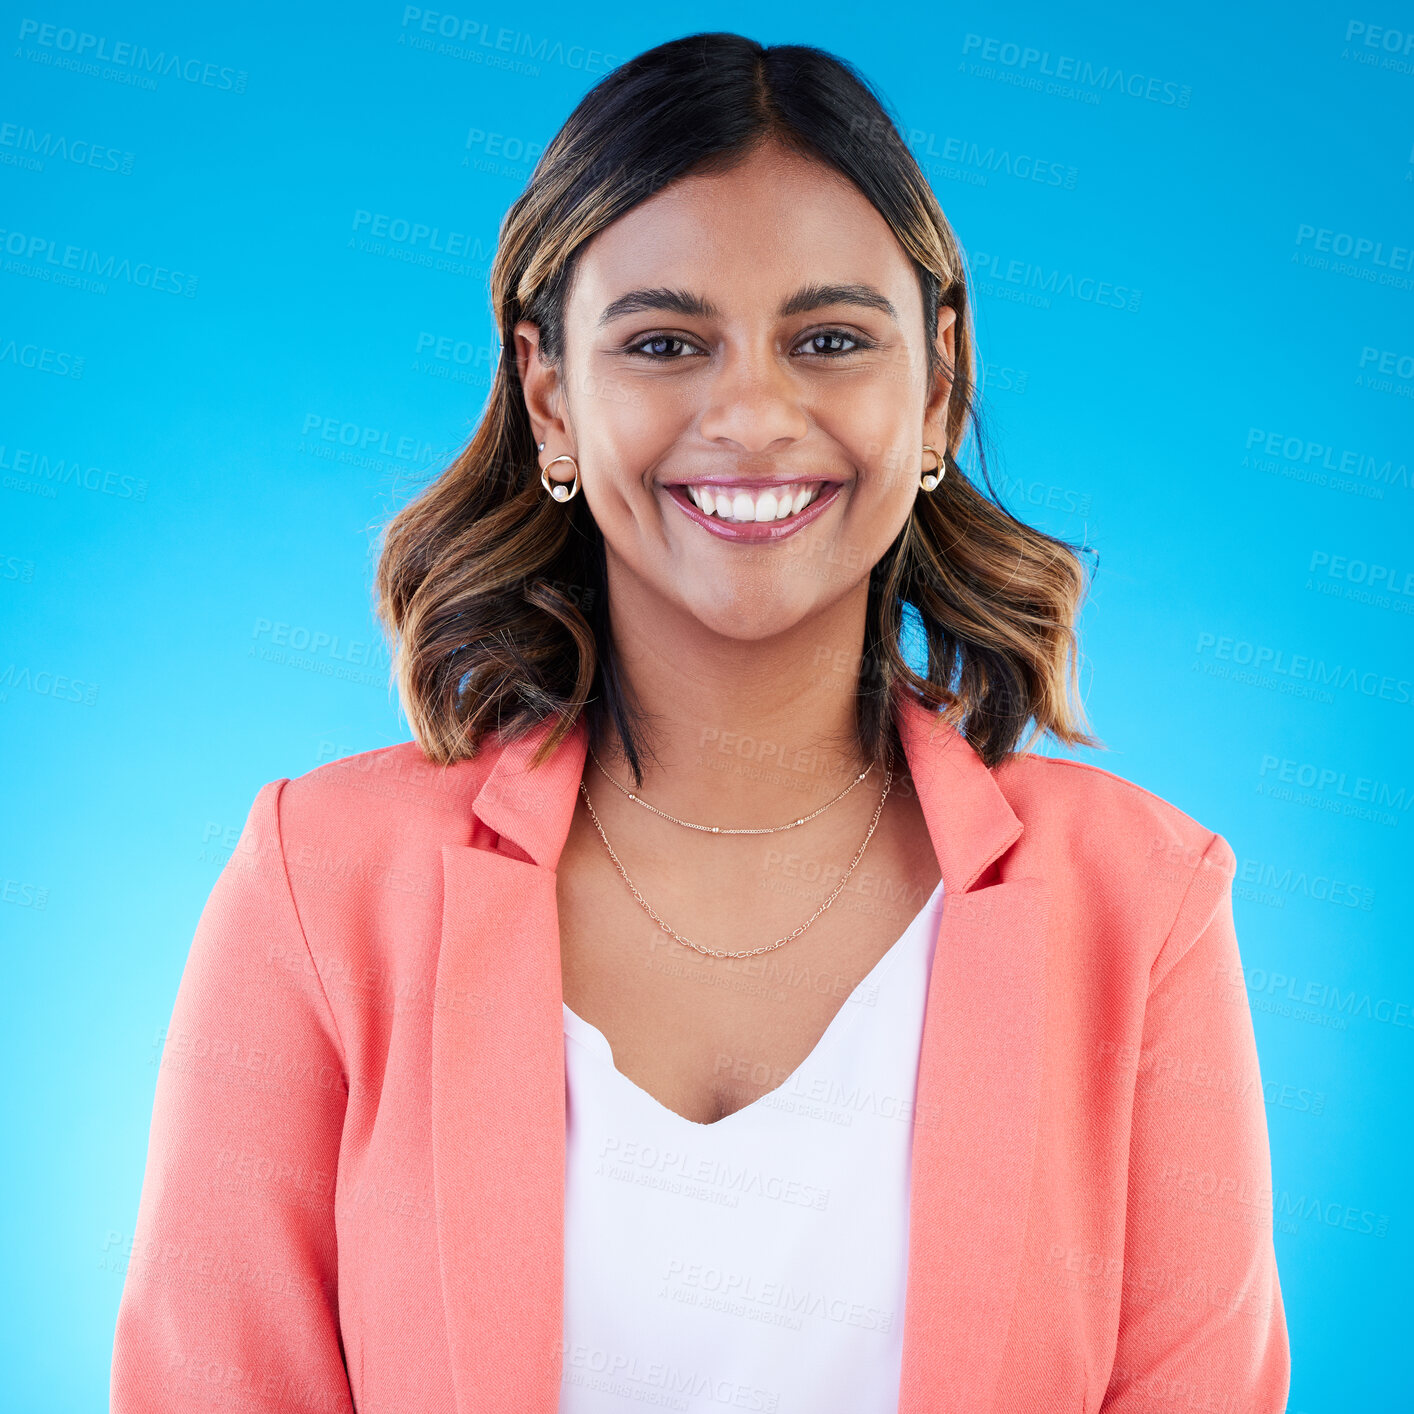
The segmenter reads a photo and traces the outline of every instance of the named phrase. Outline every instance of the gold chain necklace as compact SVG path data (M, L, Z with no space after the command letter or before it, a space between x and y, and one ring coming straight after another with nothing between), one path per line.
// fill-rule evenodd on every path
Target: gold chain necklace
M586 785L581 781L580 790L595 826L616 868L636 900L661 929L680 943L706 956L738 959L752 957L775 949L801 935L831 904L843 889L860 861L875 830L890 788L893 775L893 761L890 757L882 793L865 837L844 875L826 900L807 921L786 936L767 946L739 952L729 952L711 949L685 938L662 919L636 888L612 847L592 805Z
M630 800L663 818L690 829L717 834L765 834L790 830L814 819L842 799L870 774L873 768L872 764L854 778L848 786L830 801L810 814L780 826L752 828L732 828L702 825L682 820L653 806L636 793L630 791L615 779L604 767L591 746L589 753L599 771Z

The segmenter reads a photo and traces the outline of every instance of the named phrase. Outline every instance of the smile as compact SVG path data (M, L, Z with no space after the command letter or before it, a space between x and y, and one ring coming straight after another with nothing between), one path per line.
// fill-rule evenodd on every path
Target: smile
M666 486L669 496L698 524L724 538L739 540L776 540L789 535L815 519L836 498L841 483L818 481L802 481L783 485L746 487L739 484L704 482Z

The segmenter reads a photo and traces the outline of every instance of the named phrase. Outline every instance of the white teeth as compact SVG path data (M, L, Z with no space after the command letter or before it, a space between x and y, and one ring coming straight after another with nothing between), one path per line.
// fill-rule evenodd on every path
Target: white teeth
M822 488L818 482L765 489L753 494L742 489L731 494L713 487L689 485L685 488L689 497L700 510L734 523L767 522L785 519L797 513L816 498Z

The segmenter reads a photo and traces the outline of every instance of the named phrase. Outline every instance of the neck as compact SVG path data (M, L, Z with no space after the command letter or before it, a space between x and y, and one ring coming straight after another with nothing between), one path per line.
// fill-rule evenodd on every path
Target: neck
M856 703L867 610L867 584L792 631L750 641L723 637L675 606L639 595L633 585L612 584L610 623L623 688L630 704L641 714L642 797L681 818L736 828L782 822L825 803L870 764L857 746ZM599 760L617 781L634 790L633 778L615 732L593 744ZM867 788L871 796L882 783L882 773L876 770ZM597 772L590 761L585 765L592 792Z

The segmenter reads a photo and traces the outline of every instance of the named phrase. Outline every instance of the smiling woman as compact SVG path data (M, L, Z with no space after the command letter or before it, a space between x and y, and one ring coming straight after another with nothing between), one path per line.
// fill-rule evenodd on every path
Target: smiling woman
M869 85L844 62L803 46L760 47L737 35L676 40L624 65L589 92L555 137L503 223L491 290L505 344L485 415L464 453L389 529L379 573L380 611L401 646L400 680L413 729L434 759L450 763L472 752L490 726L512 736L555 714L548 753L581 716L595 739L616 738L628 770L642 784L642 710L628 695L622 629L649 614L667 630L663 598L681 621L757 642L810 613L865 614L866 629L827 646L863 649L857 675L859 748L883 769L896 686L905 685L960 726L989 765L1013 751L1030 721L1069 745L1094 745L1074 704L1074 624L1086 582L1075 548L1019 521L959 471L955 460L977 423L967 282L961 249L926 180ZM905 605L913 610L929 651L918 674L902 650ZM569 516L541 488L542 467L576 499ZM982 438L970 438L983 487L988 486Z
M712 33L665 43L611 72L574 109L505 219L491 284L503 353L478 430L458 459L388 526L377 586L414 739L266 785L203 917L170 1030L192 1047L189 1065L162 1069L140 1217L115 1341L113 1410L189 1409L197 1397L271 1410L603 1412L644 1406L867 1412L1282 1410L1290 1362L1271 1234L1271 1177L1259 1070L1233 921L1231 847L1170 803L1100 768L1029 752L1038 736L1094 747L1075 702L1076 619L1086 582L1077 548L1020 522L990 494L973 395L974 352L963 256L941 209L878 97L852 67L820 50ZM250 1081L250 1055L279 1058L269 1085ZM201 1275L246 1272L212 1302ZM1233 1076L1220 1105L1194 1076Z

